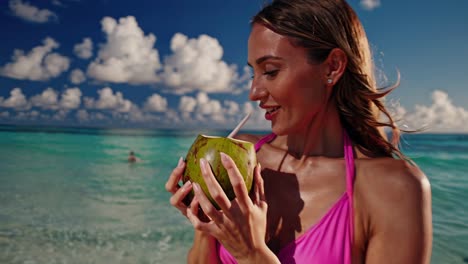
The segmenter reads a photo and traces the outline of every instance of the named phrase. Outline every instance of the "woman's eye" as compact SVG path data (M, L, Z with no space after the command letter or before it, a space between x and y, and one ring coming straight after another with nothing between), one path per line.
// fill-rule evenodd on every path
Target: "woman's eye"
M280 70L274 69L276 70L265 71L261 74L266 76L268 77L272 77L276 76L279 71ZM251 75L251 79L254 79L255 77L255 75Z
M275 74L277 74L279 70L275 69L275 70L266 71L262 74L265 75L270 76L272 77L277 75Z

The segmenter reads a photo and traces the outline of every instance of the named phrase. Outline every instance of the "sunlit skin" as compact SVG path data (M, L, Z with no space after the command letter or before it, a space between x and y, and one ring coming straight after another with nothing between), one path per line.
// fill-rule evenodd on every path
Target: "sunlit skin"
M320 76L326 75L321 72L325 69L319 64L311 64L307 59L306 49L298 49L299 52L291 49L292 45L286 37L276 34L272 34L272 31L260 25L255 25L252 30L252 34L249 40L249 50L248 61L254 72L250 95L251 101L260 101L260 107L268 111L278 106L279 108L272 117L271 121L272 129L277 135L304 133L307 129L307 127L316 112L320 109L325 107L330 94L331 89L326 90L325 81L320 80Z
M289 39L276 33L261 25L254 25L248 44L248 64L252 66L254 73L250 95L250 99L254 101L260 101L260 107L269 110L275 107L280 107L273 115L271 120L272 132L280 136L288 135L287 142L282 136L276 140L282 142L289 152L296 155L314 155L343 156L342 141L342 130L334 102L329 100L332 90L332 84L327 84L328 77L335 81L341 77L346 61L340 50L334 50L332 56L338 57L324 63L311 63L307 58L307 53L305 49L293 45ZM341 58L344 62L340 63L336 62L337 58ZM325 136L328 140L318 140Z
M216 210L196 184L188 184L181 188L177 186L185 166L182 160L166 182L166 189L172 193L171 204L190 220L195 230L194 244L188 255L188 263L218 263L215 247L216 238L239 263L280 263L275 255L286 245L315 225L328 210L345 192L345 163L343 159L343 130L334 101L330 98L334 83L338 81L346 67L347 59L340 49L333 49L327 59L320 64L307 61L306 50L292 44L290 40L259 24L254 24L248 43L248 62L254 71L250 99L259 102L266 112L267 119L271 120L272 131L279 135L276 139L262 147L257 156L261 169L257 167L254 178L256 188L250 198L235 165L228 157L224 163L236 192L236 199L229 201L215 180L208 167L202 162L201 167L211 195L221 207L221 211ZM432 239L430 187L426 177L417 167L399 159L367 157L355 149L354 215L353 263L429 263ZM189 208L181 202L191 189L195 189L195 198ZM203 222L197 217L199 205L210 218L210 222ZM256 135L240 135L239 138L256 143L260 137ZM328 78L332 78L332 83L327 83Z

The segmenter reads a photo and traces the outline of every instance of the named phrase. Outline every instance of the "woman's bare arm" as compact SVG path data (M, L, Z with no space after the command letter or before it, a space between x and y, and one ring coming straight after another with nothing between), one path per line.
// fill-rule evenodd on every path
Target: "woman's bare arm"
M219 259L216 250L216 242L215 238L200 231L196 230L195 231L193 245L191 249L189 250L187 258L187 263L192 264L215 264L219 263Z
M370 238L368 243L365 263L371 264L375 263L384 264L388 263L409 264L425 264L430 262L432 247L432 218L430 185L428 179L418 168L403 161L393 161L385 168L378 169L373 177L366 177L370 182L369 194L366 198L370 211L369 221L370 225L368 229ZM383 173L377 177L378 172Z

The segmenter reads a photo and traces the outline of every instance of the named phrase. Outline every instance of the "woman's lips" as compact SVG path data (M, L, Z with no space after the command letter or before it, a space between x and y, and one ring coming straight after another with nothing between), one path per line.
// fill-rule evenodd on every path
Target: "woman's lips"
M265 114L265 119L270 120L272 120L274 116L279 112L277 111L281 108L279 106L277 107L275 107L267 109L267 110Z

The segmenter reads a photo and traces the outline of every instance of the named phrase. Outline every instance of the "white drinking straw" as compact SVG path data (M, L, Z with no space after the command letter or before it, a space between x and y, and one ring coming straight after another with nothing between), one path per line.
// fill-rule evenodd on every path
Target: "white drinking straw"
M251 112L248 112L247 114L233 130L228 136L228 138L233 138L241 128L247 121L251 115Z

